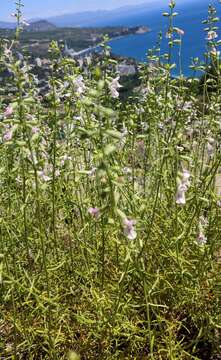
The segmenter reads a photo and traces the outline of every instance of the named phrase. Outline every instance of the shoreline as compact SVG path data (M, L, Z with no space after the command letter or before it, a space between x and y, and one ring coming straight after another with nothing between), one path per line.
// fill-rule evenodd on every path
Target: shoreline
M85 55L89 54L94 51L102 45L102 43L98 43L98 44L88 48L84 49L83 49L79 51L74 54L73 53L73 58L84 54L85 52ZM150 29L146 31L141 33L130 33L123 35L124 34L114 37L110 38L108 41L108 43L114 41L114 40L118 40L126 37L136 35L141 36L139 35L144 35L151 32L152 30Z

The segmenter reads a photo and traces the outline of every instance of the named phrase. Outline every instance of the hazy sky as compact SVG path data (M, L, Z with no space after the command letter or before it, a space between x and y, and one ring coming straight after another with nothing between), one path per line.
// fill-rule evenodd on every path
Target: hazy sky
M166 5L170 1L166 0L105 0L107 1L101 0L23 0L24 6L24 13L26 18L45 17L53 15L90 10L105 9L111 9L127 5L134 5L148 2L153 3L153 1L157 3ZM10 15L15 9L15 0L0 0L0 20L11 20ZM176 2L183 1L185 0L179 0Z

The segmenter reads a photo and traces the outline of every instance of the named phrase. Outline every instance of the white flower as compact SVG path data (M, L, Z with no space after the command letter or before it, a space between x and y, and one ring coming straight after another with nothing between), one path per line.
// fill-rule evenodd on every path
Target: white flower
M185 194L187 190L187 187L181 183L178 187L177 193L176 196L176 203L179 205L185 205L186 203L186 199Z
M38 174L41 179L46 182L50 181L52 179L47 175L46 175L44 171L38 171Z
M183 172L183 174L182 183L188 187L190 186L190 182L189 180L191 175L190 175L189 171L184 169Z
M207 35L207 40L209 40L209 41L213 40L218 37L217 33L214 31L209 31Z
M84 83L83 77L84 76L80 75L75 79L74 84L74 85L76 89L76 91L78 95L82 95L85 92L86 88L85 84Z
M120 86L118 79L119 81L119 75L117 78L113 79L111 83L109 85L109 89L111 93L111 96L114 98L118 98L119 96L118 88L119 90L122 86L121 84Z
M30 26L30 25L24 18L21 23L23 26Z
M39 68L40 67L42 66L42 62L40 58L39 57L35 59L36 64Z
M217 50L216 47L213 46L211 49L210 53L212 56L216 56L217 57L218 56L219 58L220 53L221 52Z
M205 230L208 226L208 219L203 216L200 216L199 221L199 231L196 241L198 245L202 246L206 244L207 242L207 237L205 235Z
M81 58L80 58L77 60L80 68L82 68L84 63L83 59Z
M124 167L123 169L123 173L126 175L131 174L132 173L132 169L128 167Z
M95 175L95 174L97 170L97 169L98 168L94 167L88 171L88 175L91 176Z
M176 199L176 203L179 205L185 205L186 203L186 199L185 195L190 185L190 180L189 180L191 175L190 174L188 170L184 169L182 174L182 178L178 186L177 190Z
M174 27L174 29L177 33L178 34L182 36L184 35L184 30L180 29L181 28Z
M136 225L136 221L134 220L128 220L126 217L123 221L123 223L124 235L130 240L135 240L137 236L137 234L134 226Z

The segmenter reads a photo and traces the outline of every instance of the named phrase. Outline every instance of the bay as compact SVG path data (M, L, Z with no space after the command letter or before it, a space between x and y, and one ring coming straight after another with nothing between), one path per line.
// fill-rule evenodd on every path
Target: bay
M179 75L181 71L185 76L191 76L194 72L188 67L192 64L192 59L197 57L204 61L204 54L207 50L206 41L206 34L204 30L205 26L201 21L207 18L209 1L205 0L195 1L178 6L175 10L180 14L174 18L174 26L178 27L184 30L185 33L182 39L181 57L179 57L179 47L176 45L173 50L173 62L177 65L173 73L175 75ZM150 32L138 35L131 35L112 40L110 44L113 53L122 56L135 58L138 62L145 62L147 59L147 51L155 46L156 44L159 32L162 31L163 37L161 48L161 53L168 52L168 40L165 36L168 26L167 19L162 16L162 10L165 11L166 7L153 11L150 10L146 12L138 14L135 16L124 18L122 13L122 19L112 23L109 25L137 26L144 25L148 26L151 30ZM221 5L217 2L217 14L221 16ZM180 59L182 67L180 71Z

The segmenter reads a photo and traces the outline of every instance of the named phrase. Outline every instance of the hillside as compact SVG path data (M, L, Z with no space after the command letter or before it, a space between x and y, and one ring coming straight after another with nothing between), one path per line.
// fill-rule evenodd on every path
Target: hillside
M43 32L55 30L57 27L53 24L49 22L46 20L38 20L40 21L32 22L26 29L27 31L38 32Z
M150 31L147 27L140 26L136 27L111 27L89 28L59 28L48 22L43 20L31 24L25 31L21 32L20 39L21 48L26 50L34 56L39 56L46 57L50 43L53 40L57 41L60 45L65 43L69 49L72 49L77 52L94 46L100 43L104 35L108 35L110 39L131 34L137 34ZM14 39L14 30L8 29L0 29L0 38Z
M0 21L0 29L14 29L16 27L16 23L14 22L10 22Z

